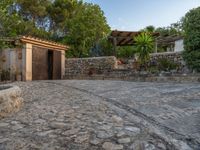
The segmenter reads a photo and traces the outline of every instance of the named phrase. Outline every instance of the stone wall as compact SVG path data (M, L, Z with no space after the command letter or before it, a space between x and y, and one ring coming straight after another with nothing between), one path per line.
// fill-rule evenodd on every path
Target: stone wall
M159 60L166 59L172 62L173 62L178 65L178 70L176 70L180 73L187 73L190 71L187 68L186 64L183 59L182 54L181 52L166 52L162 53L157 53L151 54L150 58L150 62L155 62L156 64ZM134 61L135 62L134 60L129 60L129 68L133 69L137 69L135 67Z
M90 76L94 74L103 74L103 73L117 68L117 61L115 57L111 56L109 57L104 57L86 58L78 58L66 59L65 68L65 78L69 78L72 76L82 75L86 75Z
M157 53L151 54L151 60L152 60L167 59L179 64L185 64L183 59L182 54L181 52L166 52L164 53Z
M0 119L10 114L10 113L17 112L19 110L23 103L23 100L21 96L22 96L22 93L20 88L16 86L12 87L13 86L0 86Z
M170 72L159 72L155 73L143 71L137 71L134 67L134 60L129 60L127 64L123 65L117 65L117 59L114 57L102 57L94 58L72 59L67 59L66 62L65 79L78 79L85 80L83 79L92 80L119 80L134 81L139 82L137 81L150 82L200 82L200 74L192 74L191 72L187 72L187 68L183 59L180 52L170 52L166 53L162 53L152 54L151 57L151 61L156 61L160 59L167 59L172 61L175 63L179 64L180 68L179 72L174 71Z

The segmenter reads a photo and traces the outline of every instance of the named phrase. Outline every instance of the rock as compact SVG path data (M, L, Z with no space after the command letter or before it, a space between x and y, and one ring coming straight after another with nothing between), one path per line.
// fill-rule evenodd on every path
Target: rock
M101 143L101 141L99 139L95 138L91 140L90 139L90 144L95 145L97 145Z
M152 144L151 144L146 141L135 141L130 147L131 150L156 150L156 147Z
M10 125L7 123L0 123L0 127L8 127Z
M98 138L105 139L110 138L115 135L112 134L114 133L102 131L98 131L97 136Z
M67 131L66 131L61 134L63 135L67 135L65 136L73 135L79 132L80 129L72 129Z
M48 130L50 131L46 131L37 133L37 135L42 137L47 135L53 132L53 130Z
M123 145L114 144L110 142L105 142L102 147L103 149L108 150L122 150L123 149Z
M38 119L33 122L37 124L42 124L46 122L46 121L42 119Z
M21 96L22 94L22 92L20 88L16 86L0 86L0 118L1 118L5 117L11 113L18 112L21 107L23 103L23 100Z
M116 136L118 137L122 137L122 136L126 135L126 133L122 131L119 131Z
M144 146L145 148L145 150L156 150L156 147L152 144L145 142Z
M131 139L129 138L120 138L122 139L118 139L118 143L122 144L126 144L131 142Z
M123 119L120 117L115 115L113 116L112 117L113 122L121 124L122 122L123 124Z
M166 146L162 143L158 143L157 146L159 148L163 150L166 150Z
M71 128L69 124L67 124L60 122L52 122L52 124L51 122L49 126L54 129L70 129Z
M140 128L130 126L126 126L125 129L126 132L130 135L134 136L138 134L140 134Z
M16 121L11 121L11 124L14 125L20 123Z
M83 136L79 136L75 139L75 143L80 143L80 144L88 140L89 138L89 136L87 135L81 135Z
M4 139L0 139L0 143L4 143L5 142L10 141L10 139L6 138L2 138Z
M14 130L18 130L23 128L25 126L18 124L14 125L16 126L11 127L13 131Z
M192 148L190 148L187 144L182 141L174 139L172 140L174 145L175 145L177 149L186 150L192 150Z
M103 130L107 131L111 129L113 127L109 125L103 125L97 128L101 129L99 130Z

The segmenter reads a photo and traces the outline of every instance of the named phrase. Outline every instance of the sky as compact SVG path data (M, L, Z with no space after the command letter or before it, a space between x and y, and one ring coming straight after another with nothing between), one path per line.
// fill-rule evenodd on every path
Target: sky
M172 23L174 23L178 21L191 9L200 6L200 0L85 0L86 2L90 2L96 4L98 4L104 12L107 19L109 25L111 26L112 30L116 30L135 31L139 30L149 25L152 25L156 27L166 27L170 25Z

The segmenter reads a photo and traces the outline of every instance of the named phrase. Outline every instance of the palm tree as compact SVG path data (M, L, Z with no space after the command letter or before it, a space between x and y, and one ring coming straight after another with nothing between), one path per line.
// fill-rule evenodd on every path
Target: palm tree
M154 46L153 43L154 42L153 38L149 33L143 32L141 34L135 37L134 36L134 40L137 50L139 61L143 66L144 64L146 68L146 65L150 58L150 54L152 51Z

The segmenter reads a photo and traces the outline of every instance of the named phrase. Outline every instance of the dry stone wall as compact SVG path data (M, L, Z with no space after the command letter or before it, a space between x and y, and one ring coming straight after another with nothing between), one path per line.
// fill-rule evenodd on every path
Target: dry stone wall
M103 74L103 73L117 68L117 61L115 57L113 56L109 56L111 57L104 57L86 58L78 58L66 59L65 68L65 76L68 77L80 75L87 75L89 76L95 74Z
M173 62L178 65L178 72L181 73L186 73L190 72L187 67L185 61L183 60L182 53L180 52L166 52L164 53L155 53L150 55L150 63L158 63L160 59L161 60L165 59L170 61ZM134 70L135 68L136 70L135 64L135 60L129 60L128 62L128 66L129 68Z
M160 72L154 73L143 71L137 71L134 67L134 60L129 60L127 65L122 67L121 65L117 65L117 59L114 57L103 57L76 59L78 58L71 59L67 59L66 62L65 79L78 79L99 80L126 80L130 81L163 82L200 82L200 75L198 74L193 74L188 70L182 57L180 52L171 52L167 53L162 53L152 54L151 57L151 61L156 61L160 59L167 59L171 61L172 61L180 66L179 72Z
M185 63L183 59L182 54L181 52L166 52L164 53L159 53L151 54L151 58L152 62L154 59L156 61L160 59L167 59L181 65L185 65Z

